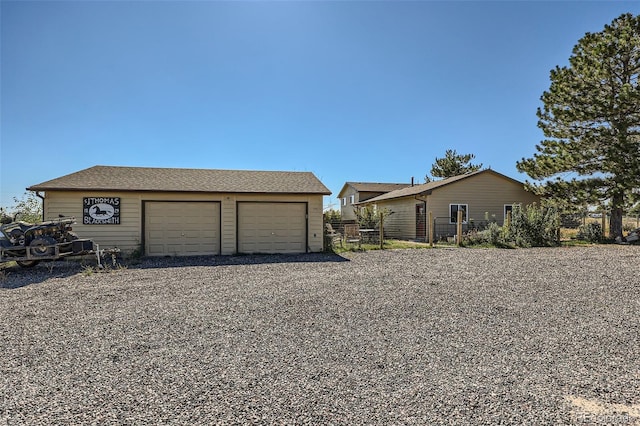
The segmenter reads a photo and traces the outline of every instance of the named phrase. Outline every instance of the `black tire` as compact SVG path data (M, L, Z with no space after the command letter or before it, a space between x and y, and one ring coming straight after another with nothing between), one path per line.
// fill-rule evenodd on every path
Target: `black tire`
M56 241L51 237L46 236L42 237L38 237L33 240L32 241L29 246L30 253L34 256L50 256L55 254L55 247L46 247L48 246L52 246L56 244Z
M35 266L40 262L37 260L32 260L30 261L16 261L16 262L20 267L25 268L30 268Z

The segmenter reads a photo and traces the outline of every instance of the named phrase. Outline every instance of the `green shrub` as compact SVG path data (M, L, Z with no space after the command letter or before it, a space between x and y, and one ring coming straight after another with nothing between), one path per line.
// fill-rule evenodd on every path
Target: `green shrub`
M600 242L603 238L602 226L598 223L587 223L589 224L579 226L577 235L576 236L577 239L582 240L589 242Z
M331 209L326 211L323 214L324 218L324 222L328 222L332 224L339 223L341 222L341 215L340 211L339 211Z
M495 222L491 222L486 230L484 231L487 235L488 242L492 245L497 246L504 244L503 229Z
M511 218L511 222L506 235L507 239L513 241L517 246L524 247L536 247L553 246L559 244L560 226L560 222L558 213L556 209L551 207L538 207L535 203L524 208L518 205L514 205Z
M374 229L378 227L379 221L379 216L373 206L370 204L363 207L357 208L354 209L357 219L360 228L367 229Z
M501 247L505 245L505 241L503 235L503 229L495 222L490 222L486 229L479 231L475 229L470 230L463 236L463 240L466 245L483 245L487 244L492 246Z
M473 228L463 235L463 241L464 245L483 245L488 243L487 238L483 231L479 231Z
M361 229L377 229L380 223L381 218L383 220L394 212L386 208L382 209L376 209L373 205L369 204L363 207L355 208L354 209L358 224Z

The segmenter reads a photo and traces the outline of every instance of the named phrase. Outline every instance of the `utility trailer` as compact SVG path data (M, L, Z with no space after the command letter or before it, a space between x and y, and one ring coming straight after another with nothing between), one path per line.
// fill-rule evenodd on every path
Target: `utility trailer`
M91 239L80 239L72 230L71 225L75 223L75 217L65 217L57 219L33 224L14 220L0 226L0 263L15 261L19 266L27 268L34 266L41 261L52 261L70 257L96 255L98 266L102 267L101 258L106 255L110 255L115 266L116 254L120 252L118 248L101 250Z

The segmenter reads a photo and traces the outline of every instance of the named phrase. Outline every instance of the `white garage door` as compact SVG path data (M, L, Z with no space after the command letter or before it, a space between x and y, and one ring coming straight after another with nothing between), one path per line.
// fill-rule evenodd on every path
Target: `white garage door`
M219 254L220 242L220 204L216 202L145 202L145 253L150 256L161 256L168 255L172 256L205 255Z
M306 203L268 203L240 202L238 206L238 252L243 253L306 253Z

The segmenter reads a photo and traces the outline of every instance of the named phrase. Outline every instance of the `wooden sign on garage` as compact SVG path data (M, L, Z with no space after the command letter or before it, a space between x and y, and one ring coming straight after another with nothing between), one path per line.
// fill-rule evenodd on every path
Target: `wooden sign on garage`
M120 225L120 197L83 197L83 225Z

